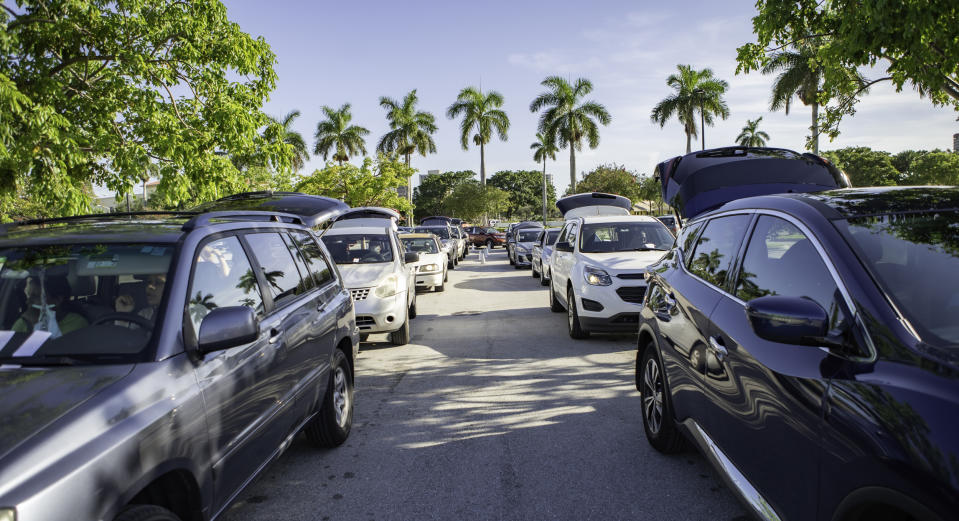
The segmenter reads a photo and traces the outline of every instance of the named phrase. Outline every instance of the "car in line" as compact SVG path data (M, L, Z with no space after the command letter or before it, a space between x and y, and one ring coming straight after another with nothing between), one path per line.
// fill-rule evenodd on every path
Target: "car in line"
M342 201L299 194L273 195L273 201L296 199L300 214L244 210L110 214L22 222L0 226L0 318L3 322L0 346L0 418L0 519L21 521L134 520L180 521L217 519L251 481L281 455L301 430L312 444L328 448L344 443L352 427L354 366L358 343L352 300L324 247L310 230L346 210Z
M509 229L506 234L507 241L506 245L507 255L510 265L517 266L518 269L529 262L527 258L520 260L517 251L517 242L519 242L521 230L534 229L534 233L544 228L543 223L528 221L511 224ZM525 241L522 247L524 256L531 248L531 243L535 240L535 236L531 236L525 233L522 237Z
M636 369L644 430L651 445L662 452L674 452L690 441L703 452L757 518L788 520L955 520L959 507L959 346L959 278L959 189L935 187L849 188L843 174L819 157L780 149L735 147L694 153L659 165L664 195L686 221L674 248L649 270L649 289L641 317Z
M448 279L447 265L448 261L446 254L442 251L438 238L433 233L407 233L398 235L406 251L419 253L419 260L412 264L415 274L415 287L433 290L437 292L443 292L445 288L445 283Z
M356 322L362 341L367 341L369 334L388 333L392 345L404 345L409 343L411 334L411 320L416 318L416 301L414 264L420 260L417 252L407 252L399 241L396 222L399 216L394 210L384 209L370 216L369 209L362 209L351 215L348 211L323 233L322 239L342 275L344 284L351 294L355 305Z
M559 235L561 228L548 228L541 231L529 255L531 264L532 278L540 278L541 285L546 286L550 280L548 267L554 244Z
M497 246L505 246L506 242L506 237L505 233L500 232L493 228L489 227L474 226L465 228L468 235L470 243L475 247L480 247L484 246L491 250Z
M461 225L462 221L460 219L443 216L432 216L421 219L420 226L445 226L448 228L449 240L453 241L453 248L454 260L457 265L459 261L465 259L468 249L468 236L462 230Z
M458 251L459 247L458 240L453 236L453 232L448 224L437 224L439 225L418 226L413 229L413 233L428 233L436 235L440 242L442 251L448 256L448 269L455 270L459 262L459 256Z
M513 231L515 239L511 246L513 264L518 269L532 266L531 254L534 246L540 237L544 228L540 227L526 227L524 228L518 228Z
M633 333L637 331L639 314L646 290L644 275L648 266L658 260L672 245L674 238L661 222L650 216L630 215L631 201L623 196L600 193L584 193L561 198L556 204L566 219L549 260L549 307L554 312L566 311L569 336L578 339L586 338L593 332L620 332Z
M678 235L680 228L677 220L675 216L671 215L661 215L656 217L659 220L667 227L674 236Z

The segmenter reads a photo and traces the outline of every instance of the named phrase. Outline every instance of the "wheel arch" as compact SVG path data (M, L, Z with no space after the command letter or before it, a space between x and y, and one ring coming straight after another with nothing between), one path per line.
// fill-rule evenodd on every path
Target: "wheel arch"
M202 490L187 462L170 461L166 464L156 468L152 472L145 476L125 495L125 501L117 509L117 513L125 506L134 504L153 505L163 507L177 515L183 521L204 521L207 517L204 505L209 505L211 498L209 491Z
M943 518L936 514L921 502L899 491L884 487L870 486L860 488L847 495L840 503L833 514L832 521L869 521L877 518L877 514L889 515L891 509L902 515L904 520L913 521L943 521ZM900 517L892 517L889 519L900 519Z
M350 337L345 337L337 344L336 349L342 351L346 358L350 371L351 382L355 383L355 371L352 341Z
M637 391L641 393L641 364L646 351L651 345L654 349L657 343L651 327L646 324L642 324L639 329L639 333L637 343L637 351L635 367L635 386ZM660 364L662 367L662 361L660 356Z

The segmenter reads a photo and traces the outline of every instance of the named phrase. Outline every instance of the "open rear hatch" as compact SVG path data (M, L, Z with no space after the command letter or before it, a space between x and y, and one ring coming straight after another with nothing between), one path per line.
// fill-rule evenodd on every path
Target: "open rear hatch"
M629 215L632 205L631 201L624 196L594 192L571 195L557 200L556 205L563 215L564 219L569 219L587 216L614 215Z
M784 193L803 193L829 190L848 186L848 181L843 173L829 162L813 154L803 154L785 149L745 147L726 147L698 152L672 158L657 165L655 175L661 182L663 200L668 204L685 220L717 208L728 202L746 197Z
M341 200L326 197L293 192L282 192L263 191L236 194L218 199L198 206L194 210L200 212L223 211L265 211L286 213L296 215L303 219L304 224L312 228L319 227L339 217L350 210L349 206Z

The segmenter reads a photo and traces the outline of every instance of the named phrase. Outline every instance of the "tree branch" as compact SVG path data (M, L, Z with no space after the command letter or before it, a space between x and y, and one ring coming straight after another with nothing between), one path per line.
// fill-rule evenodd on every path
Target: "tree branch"
M82 55L64 61L52 69L48 74L49 77L52 77L67 67L74 64L94 61L98 61L106 63L114 60L116 56L112 55L101 56L97 55L90 56L88 55Z

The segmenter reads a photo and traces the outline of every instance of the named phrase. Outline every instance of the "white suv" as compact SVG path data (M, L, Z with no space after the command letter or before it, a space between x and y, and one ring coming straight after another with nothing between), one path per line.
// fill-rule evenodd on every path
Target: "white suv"
M647 266L657 261L672 246L674 238L667 228L654 217L629 215L630 201L624 197L605 194L593 193L570 196L556 202L566 220L549 260L549 295L551 311L567 310L569 334L574 338L587 338L591 332L637 332L638 316L646 290L644 274Z

